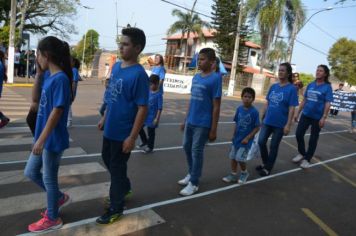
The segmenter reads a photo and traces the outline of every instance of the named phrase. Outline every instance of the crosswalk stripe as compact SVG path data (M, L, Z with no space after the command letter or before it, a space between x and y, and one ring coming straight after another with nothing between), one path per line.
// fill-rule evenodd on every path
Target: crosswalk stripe
M26 105L30 105L30 102L24 101L16 101L18 102L11 101L5 102L5 101L3 102L2 103L0 99L0 107L2 107L8 105L21 105L25 106Z
M46 200L44 191L39 193L34 193L30 194L11 197L1 199L0 204L0 217L6 216L39 209L46 207ZM96 184L73 187L66 189L61 189L70 195L73 203L101 198L107 197L110 183L109 182L105 182Z
M0 153L0 163L10 162L17 161L23 161L27 160L30 154L30 150L28 151L9 152L6 152ZM88 153L85 151L80 147L72 147L70 148L65 150L63 154L63 157L67 156L78 155L84 155Z
M28 112L29 110L29 106L0 106L3 111L10 110L14 110L16 111L23 110Z
M11 119L11 116L27 116L28 114L28 108L27 110L19 111L7 111L4 109L2 109L2 111L5 115ZM1 109L1 105L0 107Z
M59 172L59 177L75 175L83 175L96 173L101 172L105 172L106 170L103 166L96 162L92 163L85 163L68 165L64 165L60 167ZM22 182L27 182L30 180L24 176L23 171L24 170L13 170L15 171L10 171L0 172L0 185L6 184L10 184Z
M30 130L27 126L21 127L9 127L7 126L1 129L0 130L0 134L11 134L22 133L26 133L30 132Z
M1 102L5 102L6 104L6 101L26 101L28 100L22 97L10 97L12 98L8 97L1 97L1 101L0 99Z
M21 145L25 145L32 144L33 142L33 137L14 137L16 138L0 139L0 146L4 146ZM72 141L71 138L70 141Z

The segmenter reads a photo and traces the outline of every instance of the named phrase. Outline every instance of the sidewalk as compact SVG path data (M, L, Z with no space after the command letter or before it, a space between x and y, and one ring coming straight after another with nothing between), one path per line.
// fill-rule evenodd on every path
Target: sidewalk
M4 87L33 87L33 85L34 79L32 78L26 78L18 77L14 77L14 82L13 84L5 83L4 82Z

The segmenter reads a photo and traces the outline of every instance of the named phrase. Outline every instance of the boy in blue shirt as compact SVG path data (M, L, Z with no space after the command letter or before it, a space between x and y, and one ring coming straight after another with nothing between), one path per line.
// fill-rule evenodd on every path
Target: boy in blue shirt
M71 59L71 63L73 75L72 92L73 97L72 102L73 103L76 97L78 85L78 83L80 79L79 71L78 71L80 67L80 61L77 59L73 57ZM71 104L68 115L68 118L67 127L71 127L72 125L72 104Z
M125 195L131 192L131 188L130 181L127 175L127 163L139 132L143 125L147 112L149 89L149 79L143 67L138 62L138 56L144 48L146 43L146 38L144 33L141 29L135 28L124 28L120 40L120 53L123 60L114 64L112 69L111 76L108 87L105 92L104 98L107 108L103 116L98 124L100 130L104 129L102 152L102 157L111 177L111 184L109 193L110 205L106 212L95 221L99 224L109 224L119 219L123 212Z
M155 138L155 130L158 126L162 110L163 104L163 98L162 94L159 89L160 79L159 75L152 74L150 77L150 89L149 100L148 113L144 124L147 128L148 138L147 137L143 126L139 134L141 139L142 144L138 147L142 147L146 146L144 150L145 153L150 153L153 151Z
M252 104L255 98L255 92L253 88L247 87L243 89L241 96L243 104L237 108L235 115L234 120L236 124L234 131L233 142L229 156L231 160L231 173L222 179L223 181L228 183L237 182L237 165L239 164L241 169L241 173L238 182L242 184L246 182L249 175L246 166L247 156L252 144L254 136L259 130L260 123L259 118L259 113L256 109Z
M216 137L217 128L220 111L222 84L221 76L214 71L215 67L216 59L215 51L210 48L204 48L199 53L198 65L201 72L195 75L192 80L191 96L186 119L180 128L184 131L184 136L183 145L186 155L189 169L188 170L188 174L182 179L177 182L181 185L186 185L186 187L180 191L181 195L186 196L191 195L198 191L199 179L200 178L203 164L203 154L205 145L207 141L214 141Z

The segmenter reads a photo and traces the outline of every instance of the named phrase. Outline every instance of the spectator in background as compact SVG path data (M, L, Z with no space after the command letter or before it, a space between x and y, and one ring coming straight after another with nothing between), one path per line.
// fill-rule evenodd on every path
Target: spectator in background
M297 90L297 92L298 98L303 88L303 82L300 80L299 73L293 73L293 83Z
M19 71L20 67L20 62L21 54L18 48L16 48L14 56L14 76L18 76Z
M336 117L338 113L338 110L336 109L330 109L330 113L329 116L332 117ZM334 92L341 91L343 91L344 84L342 83L340 83L338 87L338 89L334 90Z

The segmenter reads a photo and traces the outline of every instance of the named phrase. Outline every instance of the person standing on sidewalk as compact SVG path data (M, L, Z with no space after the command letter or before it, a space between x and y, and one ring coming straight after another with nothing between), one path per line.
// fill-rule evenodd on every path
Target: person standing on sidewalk
M5 59L5 55L3 51L0 51L0 98L1 100L3 85L3 83L6 82L7 78L6 74ZM0 110L0 128L2 128L8 124L10 120L8 117L6 117Z
M330 71L326 65L318 65L316 73L316 80L310 83L307 87L304 94L304 98L301 103L294 119L298 124L296 132L296 138L298 145L298 155L291 160L295 163L299 163L301 161L300 167L305 169L310 167L310 162L314 154L316 149L320 131L324 127L330 108L330 104L333 100L332 88L329 81ZM306 151L304 137L306 132L309 128L311 125L311 132L308 149Z
M131 186L130 181L127 175L127 165L131 152L135 145L135 142L144 123L147 112L148 99L149 93L149 79L144 69L138 62L138 57L145 47L146 39L144 32L140 29L136 28L123 28L120 40L120 54L123 60L118 62L113 66L108 87L105 92L104 99L107 106L103 116L98 124L99 131L104 129L102 151L102 158L110 174L111 180L109 194L110 207L103 215L96 219L96 223L106 225L120 219L123 214L125 201L125 197L131 190Z
M202 171L204 156L204 148L207 141L215 141L217 134L217 129L220 112L220 108L222 91L222 80L220 75L215 72L216 55L214 50L210 48L205 48L200 50L199 54L198 65L201 72L195 75L192 80L191 97L186 118L181 126L181 130L184 131L183 147L186 155L188 166L188 174L182 179L178 181L178 184L185 186L180 192L181 195L186 196L191 195L197 192Z
M60 228L63 224L59 214L60 208L69 203L70 199L68 195L59 190L58 181L58 172L61 158L63 153L69 146L69 135L66 126L71 96L72 72L70 64L70 52L69 45L65 42L53 36L49 36L41 40L38 45L38 64L42 71L46 70L50 70L50 76L44 80L39 105L35 131L34 144L29 158L24 171L24 175L34 182L46 192L47 200L47 210L42 214L43 218L36 222L29 225L27 229L31 232L41 232Z
M279 69L278 74L279 82L272 85L266 97L267 102L261 112L262 120L263 120L258 142L263 163L263 164L255 168L259 172L260 176L266 176L270 175L275 163L278 153L279 145L282 139L283 135L287 135L290 131L294 114L295 108L298 104L297 90L293 84L292 75L292 68L290 64L286 62L279 65ZM269 153L267 147L267 143L268 139L272 134Z

